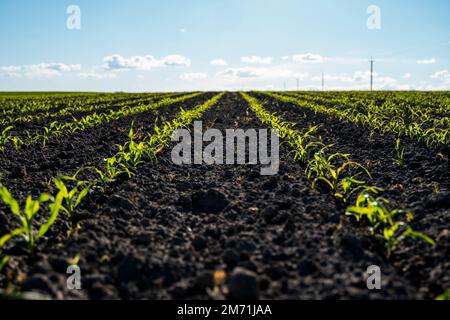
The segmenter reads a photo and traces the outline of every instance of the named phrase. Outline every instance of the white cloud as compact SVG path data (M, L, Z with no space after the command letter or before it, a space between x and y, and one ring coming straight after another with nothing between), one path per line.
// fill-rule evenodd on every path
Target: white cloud
M180 78L181 80L190 81L198 80L207 78L207 74L199 72L195 73L185 73L180 75Z
M210 61L211 66L212 65L221 66L226 66L227 64L227 63L224 59L220 59L220 58L218 59L214 59Z
M322 62L324 61L324 57L320 55L311 53L308 53L304 54L298 54L293 56L293 60L294 62L307 63L313 63Z
M349 83L355 83L370 82L370 71L357 71L352 74L343 73L334 75L332 74L327 74L323 76L326 81L331 81ZM381 85L387 85L396 82L396 79L386 76L383 77L378 75L375 71L373 74L373 79L374 83ZM314 81L319 81L323 78L320 76L316 76L311 79Z
M1 68L0 66L0 71L9 72L15 72L20 71L22 70L22 66L2 66Z
M437 60L434 58L429 59L417 60L416 59L416 63L419 64L432 64L436 63Z
M78 76L82 78L101 79L113 79L117 77L116 74L112 73L101 73L91 72L87 72L85 73L79 73Z
M243 68L229 68L224 70L217 73L218 76L231 76L241 78L252 78L259 77L260 74L259 74L258 70L254 68L245 67Z
M446 69L447 70L443 70L436 72L430 76L433 79L441 80L442 81L449 82L450 84L450 72Z
M78 64L51 63L41 63L39 64L31 65L9 66L4 66L0 67L0 75L12 77L19 77L24 76L28 78L44 77L47 78L61 76L63 72L67 72L80 70L81 66Z
M242 58L241 56L241 61L245 63L260 64L271 64L272 62L272 57L251 56L243 56Z
M288 60L289 58L289 56L285 55L287 56L282 56L281 59L284 60Z
M108 56L103 59L104 63L103 67L108 70L149 70L153 68L161 67L166 66L180 66L189 67L191 63L190 59L178 54L170 55L164 57L160 59L156 59L155 57L150 55L142 56L133 56L129 58L125 58L118 54L115 54Z
M167 66L182 66L189 67L191 64L191 60L181 55L175 54L173 55L169 55L161 59L162 63Z
M257 78L260 80L276 79L283 78L290 78L294 77L294 74L289 68L281 67L243 67L239 68L228 68L224 70L217 73L216 76L221 76L239 78ZM304 78L306 74L297 73L296 75L300 78Z
M408 72L406 73L401 77L404 79L408 79L412 78L412 74Z

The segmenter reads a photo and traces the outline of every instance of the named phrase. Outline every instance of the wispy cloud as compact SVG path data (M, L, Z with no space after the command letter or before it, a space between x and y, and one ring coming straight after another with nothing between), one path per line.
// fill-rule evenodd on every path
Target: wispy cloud
M438 61L434 58L429 58L431 59L416 60L416 63L419 64L433 64L437 62Z
M189 81L191 81L203 79L207 78L207 74L201 72L197 72L195 73L187 73L181 74L179 78L182 80Z
M107 70L148 70L159 67L170 66L177 66L188 67L191 65L191 61L187 57L177 54L169 55L158 59L151 55L139 56L133 56L129 58L126 58L118 54L114 54L109 56L108 56L103 59L104 63L103 67Z
M48 78L60 76L65 72L76 71L81 69L81 65L79 64L50 63L39 63L41 64L27 65L22 65L4 66L0 67L0 75L12 77L17 77L36 78L41 77Z
M243 56L242 58L241 56L241 61L245 63L258 64L271 64L273 58L271 57L252 56Z
M450 72L446 69L444 70L443 70L436 72L430 76L433 79L435 79L443 81L447 83L450 83Z
M408 72L407 72L401 77L404 79L408 79L412 78L412 74Z
M257 78L260 80L276 79L283 78L294 77L293 71L288 68L282 67L242 67L240 68L228 68L224 70L217 73L217 76L224 76L238 78ZM303 78L306 74L295 73L299 78Z
M214 59L210 61L211 66L212 65L219 66L226 66L227 64L226 60L218 58L219 59Z
M86 72L84 73L79 73L78 76L82 78L97 79L113 79L117 77L118 76L114 73L104 73L90 72Z
M308 53L304 54L297 54L293 56L293 60L294 62L305 63L315 63L322 62L324 61L324 57L318 54Z
M368 82L370 79L370 71L357 71L352 74L345 73L337 74L326 74L324 77L325 80L338 82L349 83ZM397 81L393 77L385 76L381 76L375 72L373 73L374 83L386 85ZM314 81L320 81L322 76L316 76L311 79Z
M231 76L241 78L255 78L260 76L260 74L257 69L248 67L245 67L241 68L229 68L224 70L217 73L218 76Z

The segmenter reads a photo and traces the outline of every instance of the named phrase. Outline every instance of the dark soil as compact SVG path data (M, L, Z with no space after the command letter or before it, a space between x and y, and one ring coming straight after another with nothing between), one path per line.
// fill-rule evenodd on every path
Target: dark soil
M293 299L430 299L449 287L449 202L445 191L448 186L443 171L431 177L415 169L409 175L408 158L402 171L392 164L386 168L370 166L376 185L387 188L386 195L395 205L422 206L423 211L416 211L415 228L436 238L439 244L434 249L417 242L405 242L390 260L385 257L385 249L364 227L343 216L343 209L330 194L312 189L301 164L293 161L288 149L282 144L280 151L280 170L276 176L260 176L259 165L173 165L170 155L171 148L159 156L158 163L145 163L133 178L123 182L104 195L92 195L90 201L81 208L86 214L79 224L80 228L67 235L70 224L62 218L38 249L36 255L28 257L18 245L9 250L12 257L7 268L0 273L0 288L23 291L38 291L53 298L80 299L193 299L234 298ZM112 152L114 143L122 142L133 119L128 119L118 124L110 124L85 133L74 142L56 140L49 150L24 152L20 156L11 152L3 160L10 175L4 180L13 192L37 191L47 190L38 179L94 162ZM314 114L307 114L307 121L294 111L283 115L302 126L311 123L325 123L321 133L325 141L336 142L336 148L345 148L354 155L354 159L363 162L380 160L383 166L392 158L390 154L386 160L355 139L362 132L346 123L340 127ZM216 106L207 111L202 118L204 128L211 127L219 129L225 134L225 128L264 128L238 93L227 93ZM68 290L66 269L71 259L78 255L82 276L82 290ZM365 272L370 265L379 265L382 273L382 290L367 290ZM149 115L134 118L136 128L141 127L144 132L150 129L154 118ZM408 200L414 190L408 175L421 177L416 201ZM376 150L385 154L392 152L384 137L375 137L380 145ZM388 190L396 190L381 180L388 176L390 183L406 184L398 194ZM437 182L441 187L441 193L426 192L427 184ZM265 107L283 110L287 106L266 100ZM70 143L76 143L66 159L57 154L65 151ZM195 99L204 101L210 94L191 99L183 104L193 107ZM0 209L0 218L10 223L3 205ZM415 159L421 164L433 155L422 154L425 160ZM30 173L33 180L20 184ZM440 168L437 162L432 162L434 169ZM50 159L48 168L41 165ZM17 166L17 158L25 163Z

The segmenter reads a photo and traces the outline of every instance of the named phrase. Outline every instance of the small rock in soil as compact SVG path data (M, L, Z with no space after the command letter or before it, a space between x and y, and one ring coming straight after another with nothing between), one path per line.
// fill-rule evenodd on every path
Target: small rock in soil
M198 276L195 283L198 288L201 289L213 288L215 283L214 282L214 277L213 273L209 271L205 271L198 275Z
M437 193L434 193L428 196L426 203L426 206L430 208L450 208L450 192L441 192Z
M222 256L222 258L224 262L227 266L228 268L232 268L236 266L239 263L240 259L239 255L238 254L235 250L231 249L226 249L228 250L225 250Z
M276 178L275 177L271 177L268 181L264 182L261 187L262 187L263 190L271 190L275 189L278 185L278 182Z
M192 243L194 247L197 251L205 249L207 245L207 242L205 238L201 236L197 236L193 239Z
M300 261L298 266L299 274L302 276L304 276L312 274L318 270L316 265L311 261L306 259L304 259Z
M203 191L199 191L193 194L191 198L192 200L192 207L193 211L209 213L218 213L222 211L229 203L229 202L225 194L215 189L209 189L207 192Z
M149 245L152 241L152 234L149 232L141 232L135 237L134 241L136 244Z
M360 259L364 256L364 252L361 240L360 240L355 237L350 235L342 236L341 243L343 250L349 253L356 259Z
M246 252L252 252L256 250L256 246L253 240L238 240L238 241L236 246L239 251Z
M276 216L277 212L273 207L269 206L270 207L266 207L262 212L262 215L267 223L268 222L269 222Z
M134 206L132 202L131 204L131 201L119 195L113 195L110 200L109 203L113 208L120 208L126 210L130 210L134 209Z
M238 300L253 300L258 298L258 279L257 275L253 272L240 267L236 267L233 271L230 277L229 284L229 292L230 298Z
M54 288L49 278L41 274L36 274L25 281L22 287L23 292L24 291L30 291L37 290L43 293L49 294L51 296L57 296L58 294L57 290Z

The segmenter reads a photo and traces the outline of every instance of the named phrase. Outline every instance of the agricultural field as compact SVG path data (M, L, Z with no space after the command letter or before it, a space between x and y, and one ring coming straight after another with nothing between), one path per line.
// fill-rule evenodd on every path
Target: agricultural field
M97 93L1 93L0 99L0 293L2 298L115 299L446 299L450 293L450 92L280 91L252 91L245 92ZM195 121L202 121L203 129L214 128L225 134L227 129L274 129L280 140L278 173L271 175L260 175L261 164L174 164L172 153L177 141L172 141L173 131L184 128L193 131ZM381 290L367 290L367 268L375 265L382 271ZM68 269L77 265L81 271L81 290L68 287Z

